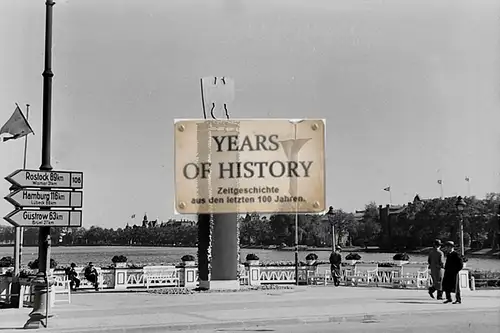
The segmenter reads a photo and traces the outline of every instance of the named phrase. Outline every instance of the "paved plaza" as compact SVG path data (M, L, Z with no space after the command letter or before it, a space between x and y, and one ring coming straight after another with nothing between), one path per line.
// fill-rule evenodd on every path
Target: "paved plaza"
M85 293L72 295L72 304L58 303L54 309L55 316L49 320L47 332L159 332L172 331L205 332L271 331L282 332L325 332L335 325L339 331L353 329L357 332L393 332L402 331L409 332L427 328L441 327L443 332L451 332L448 327L456 327L452 332L482 332L471 328L486 329L500 325L500 290L486 290L470 292L464 295L464 303L460 305L445 304L430 298L425 290L404 290L377 288L319 287L299 287L289 290L275 290L226 293L198 293L190 295L168 295L141 293ZM12 309L0 310L0 332L18 331L27 320L30 309Z

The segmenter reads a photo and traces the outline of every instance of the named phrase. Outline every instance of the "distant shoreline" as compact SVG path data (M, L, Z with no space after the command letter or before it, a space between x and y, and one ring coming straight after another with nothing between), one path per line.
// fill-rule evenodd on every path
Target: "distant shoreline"
M144 247L180 248L178 249L186 248L193 248L195 247L183 246L162 246L140 245L87 245L84 244L80 245L66 245L62 246L54 245L51 247L111 247L135 247L139 248ZM494 251L486 249L476 251L472 252L469 250L466 251L466 256L473 258L479 258L500 259L500 250ZM343 247L342 250L345 253L351 252L368 253L397 253L397 251L382 250L378 247L371 247L366 248L362 247ZM253 249L258 250L293 252L296 248L292 247L284 247L280 248L276 246L243 246L240 248L249 250ZM300 252L330 252L332 247L321 247L323 248L300 246L299 249ZM418 249L411 251L405 251L409 254L420 255L426 255L432 247L427 247L425 248ZM0 247L13 247L15 244L0 244ZM26 247L38 247L36 246L23 246Z
M493 251L490 249L484 249L471 252L469 248L466 252L466 256L470 258L479 258L500 259L500 250ZM357 253L355 252L364 253L397 253L398 251L381 250L380 248L376 247L370 247L366 248L360 247L343 247L341 251L345 253L350 252ZM418 249L410 251L403 251L408 254L419 255L427 255L432 248L433 247L426 247L424 248ZM316 248L312 247L308 248L304 247L299 249L301 251L317 252L320 251L331 251L331 248ZM293 247L285 247L277 250L280 251L293 251L296 249Z

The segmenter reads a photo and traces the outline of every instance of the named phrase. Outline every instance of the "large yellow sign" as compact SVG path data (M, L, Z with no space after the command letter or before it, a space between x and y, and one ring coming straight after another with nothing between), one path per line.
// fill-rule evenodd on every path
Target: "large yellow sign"
M253 212L266 213L317 213L325 211L325 120L313 119L298 121L282 119L239 120L175 120L175 181L176 191L175 208L178 213L185 214L208 213L249 213Z

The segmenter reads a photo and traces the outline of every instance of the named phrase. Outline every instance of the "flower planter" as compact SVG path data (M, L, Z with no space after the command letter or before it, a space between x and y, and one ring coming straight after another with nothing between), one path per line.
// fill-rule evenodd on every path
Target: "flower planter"
M316 260L306 260L306 264L310 266L314 265L316 262Z
M6 273L7 271L12 270L13 270L13 267L0 267L0 275L2 275Z
M195 266L195 261L183 261L183 265L186 266L190 267Z
M259 260L247 260L247 264L250 266L258 266L259 264Z
M115 262L115 267L118 268L125 268L127 267L127 263L125 262L117 262L116 264Z
M401 266L405 264L408 264L408 261L404 260L396 260L394 261L397 266Z
M358 260L350 259L352 260L347 260L350 265L355 265L356 264Z

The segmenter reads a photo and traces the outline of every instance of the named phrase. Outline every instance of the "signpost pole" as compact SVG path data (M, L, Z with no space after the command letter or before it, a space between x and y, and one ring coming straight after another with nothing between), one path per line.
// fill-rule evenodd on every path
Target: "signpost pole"
M239 289L239 281L237 276L238 266L237 213L226 213L224 214L213 214L213 228L211 252L212 256L209 289ZM230 83L231 79L227 78L219 78L215 77L209 94L204 94L204 79L201 80L202 88L202 100L204 107L204 115L206 118L206 102L211 108L211 117L215 120L214 112L215 108L223 109L227 120L229 119L229 114L227 106L231 101L234 95L234 91ZM210 135L228 134L228 132L237 135L237 130L228 128L230 125L221 125L220 128L211 131ZM211 189L210 193L216 193L216 184L211 181L208 185ZM217 163L213 160L215 156L210 156L211 163ZM237 159L237 153L232 157ZM206 82L213 80L206 78ZM228 156L224 156L223 159L228 159Z
M212 255L208 252L211 248L210 240L211 242L211 228L210 226L212 218L211 214L198 214L198 266L200 285L200 289L209 289L210 273L209 257ZM207 120L207 117L205 103L203 87L203 79L200 79L200 85L202 105L203 115L204 119Z
M49 226L44 226L39 229L39 237L38 241L39 253L38 255L39 269L37 276L33 281L35 289L35 296L33 310L30 314L30 318L23 328L40 328L43 324L42 320L51 316L50 295L50 286L54 283L48 274L50 267L51 237L50 239L51 230ZM52 167L50 162L51 158L51 111L52 81L53 73L51 68L52 52L52 26L53 10L54 0L46 0L46 18L45 41L45 62L43 74L43 83L42 146L41 163L40 170L45 171L51 171ZM47 275L49 280L45 282Z
M22 250L24 238L24 227L20 227L19 230L19 242L18 247L19 245L19 251L18 255L19 259L19 266L23 265L22 264ZM27 159L28 138L27 134L24 139L25 140L24 144L23 163L23 169L26 169ZM29 110L30 104L26 104L26 119L28 122L29 118Z

